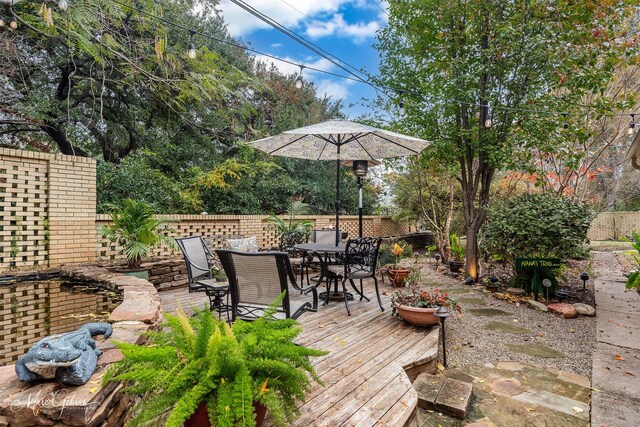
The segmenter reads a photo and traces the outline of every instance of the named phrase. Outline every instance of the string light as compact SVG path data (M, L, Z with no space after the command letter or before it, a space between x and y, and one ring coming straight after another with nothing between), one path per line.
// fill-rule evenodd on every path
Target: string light
M9 26L12 30L13 30L17 29L18 25L17 21L15 16L13 16L10 21Z
M300 72L295 82L295 87L298 89L302 89L303 85L303 79L302 77L303 71L305 67L302 65L300 65Z
M190 30L190 37L187 54L190 59L195 59L197 56L197 52L195 46L193 42L193 38L194 32Z
M567 120L568 118L568 114L569 113L566 112L562 113L562 115L564 118L563 130L564 128L565 130L569 128L569 125Z
M67 0L59 0L58 5L58 6L61 10L65 11L67 10L69 5L68 4Z
M486 109L486 117L484 123L484 127L487 128L491 128L492 126L492 121L491 117L492 115L492 111L491 109L487 104Z
M5 27L6 24L5 21L1 15L0 16L0 28Z
M402 116L404 116L406 112L404 102L403 96L405 91L403 90L399 90L398 93L400 97L399 106L399 114Z
M630 123L627 131L628 135L633 135L635 131L635 114L631 114L631 121Z

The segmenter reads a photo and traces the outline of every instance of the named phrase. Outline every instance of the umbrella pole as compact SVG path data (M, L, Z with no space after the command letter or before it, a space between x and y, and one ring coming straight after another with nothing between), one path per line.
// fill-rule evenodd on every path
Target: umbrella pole
M358 218L359 222L359 237L362 238L363 236L363 197L362 190L363 192L362 185L363 187L362 180L362 179L359 175L357 179L359 191Z
M336 199L335 203L336 215L335 228L336 232L335 237L335 246L338 246L341 238L340 233L339 221L340 205L339 197L340 189L340 145L337 145L337 152L336 169L337 173L336 184Z

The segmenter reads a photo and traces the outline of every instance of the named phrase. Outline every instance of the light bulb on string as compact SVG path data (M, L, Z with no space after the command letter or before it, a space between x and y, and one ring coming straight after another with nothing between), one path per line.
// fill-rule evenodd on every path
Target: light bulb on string
M13 16L10 21L9 25L10 29L14 30L17 29L18 25L17 20L15 16Z
M564 128L565 130L569 128L569 125L567 120L568 116L568 113L564 112L562 114L564 118L563 130Z
M303 85L303 77L302 79L303 69L306 68L302 65L300 65L300 72L295 82L295 87L298 89L302 89Z
M194 33L192 30L190 33L190 39L189 41L187 54L190 59L195 59L197 56L197 52L195 46L193 42L193 37Z
M633 135L635 131L635 114L631 114L631 121L630 123L627 131L628 135Z
M400 101L399 104L399 114L402 116L404 116L406 112L404 104L404 101Z
M489 105L487 105L486 108L486 114L484 123L484 127L487 128L491 128L492 124L493 124L492 121L491 117L492 115L492 111Z
M6 23L2 16L0 16L0 28L5 27L6 25Z
M67 10L69 5L68 4L67 0L59 0L58 5L58 6L61 10L65 11Z

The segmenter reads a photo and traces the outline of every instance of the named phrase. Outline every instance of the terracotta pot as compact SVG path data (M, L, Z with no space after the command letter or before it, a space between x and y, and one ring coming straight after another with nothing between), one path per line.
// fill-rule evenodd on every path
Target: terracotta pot
M449 263L449 267L451 272L457 273L464 268L465 264L464 265L464 261L460 261L450 260Z
M207 410L207 404L203 401L197 408L195 412L184 423L184 427L210 427L211 425ZM256 414L256 427L261 427L264 423L267 411L267 407L256 401L253 402L254 411Z
M434 314L438 308L427 308L413 307L405 305L399 305L395 307L399 316L408 323L415 326L431 326L439 323L439 318Z
M404 286L404 281L406 277L410 274L408 269L387 269L387 274L390 280L392 286L398 288Z

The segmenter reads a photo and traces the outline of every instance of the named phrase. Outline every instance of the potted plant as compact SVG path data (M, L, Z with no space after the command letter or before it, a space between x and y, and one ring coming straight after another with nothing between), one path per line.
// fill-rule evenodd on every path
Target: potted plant
M481 279L481 283L485 286L485 289L489 292L497 292L499 289L499 281L496 277L490 276L486 276Z
M380 252L381 261L393 287L400 287L404 286L405 278L409 275L410 271L408 267L401 266L399 263L401 259L412 256L412 246L401 240L397 242L381 245Z
M121 208L113 205L111 214L112 224L100 227L102 237L118 244L121 248L127 260L127 269L121 272L148 279L148 271L140 268L141 263L152 251L154 247L164 244L172 249L177 249L174 238L163 235L159 227L167 221L155 219L155 210L144 202L130 199L125 199Z
M150 345L144 346L116 342L125 357L109 369L103 381L125 381L127 393L141 396L133 411L134 415L129 424L134 426L161 425L171 427L188 426L260 426L268 409L274 426L287 426L298 414L296 402L304 399L311 386L311 379L320 382L308 358L328 353L295 344L294 339L302 330L294 319L274 320L276 302L267 311L265 316L252 322L237 321L231 326L215 317L209 310L199 311L190 319L180 310L176 316L166 314L168 326L157 332L149 332Z
M452 258L449 262L450 271L456 273L460 272L464 267L464 254L465 250L464 246L460 242L459 237L455 234L450 234L450 246Z
M392 314L398 316L408 323L415 326L429 326L437 324L440 319L433 314L441 305L449 310L461 313L461 308L453 298L449 297L448 293L437 290L430 291L425 289L421 289L414 277L408 283L407 290L396 291L392 296Z
M637 265L636 270L630 273L626 283L626 289L628 290L635 289L640 295L640 234L634 231L632 233L632 246L638 254L634 254L634 258Z

